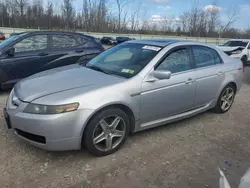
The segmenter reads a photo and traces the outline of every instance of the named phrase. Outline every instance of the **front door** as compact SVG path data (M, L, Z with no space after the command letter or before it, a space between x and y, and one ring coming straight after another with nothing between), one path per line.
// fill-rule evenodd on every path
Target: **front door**
M32 35L34 36L29 36L26 38L20 41L13 46L15 50L14 56L9 56L5 55L1 59L1 65L0 65L3 72L6 76L8 82L14 81L15 82L21 79L29 76L37 72L41 66L47 62L48 60L49 62L48 36L46 35Z
M140 116L141 118L141 124L148 123L155 120L159 120L178 114L188 111L194 108L195 96L196 83L195 81L196 79L190 56L190 49L187 47L181 47L175 49L167 55L165 59L154 70L166 70L171 71L171 78L164 80L157 80L153 82L150 82L146 79L142 84Z

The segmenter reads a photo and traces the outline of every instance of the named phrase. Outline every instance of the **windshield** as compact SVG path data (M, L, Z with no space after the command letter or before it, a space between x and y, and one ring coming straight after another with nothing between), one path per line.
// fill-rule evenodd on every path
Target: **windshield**
M223 46L235 47L239 46L246 47L248 43L247 41L230 41L226 42Z
M132 44L127 44L119 45L107 50L94 58L85 66L96 70L98 69L107 74L111 74L127 78L130 78L134 76L140 72L156 55L161 49L160 47L141 44Z
M10 44L14 41L23 36L24 35L26 34L24 33L25 34L14 35L0 43L0 48L2 48Z

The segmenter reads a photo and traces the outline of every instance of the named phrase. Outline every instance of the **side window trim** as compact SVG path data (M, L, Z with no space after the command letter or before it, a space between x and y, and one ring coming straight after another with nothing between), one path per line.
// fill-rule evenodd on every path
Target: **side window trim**
M50 32L48 35L48 48L51 53L52 47L52 34Z
M195 67L195 64L192 58L193 58L191 49L190 45L182 45L180 46L174 47L166 52L162 58L154 65L154 70L155 70L159 67L161 63L163 63L166 58L172 53L175 51L183 49L187 49L188 51L189 58L190 70L183 71L174 73L172 73L172 75L176 75L188 72L194 71Z

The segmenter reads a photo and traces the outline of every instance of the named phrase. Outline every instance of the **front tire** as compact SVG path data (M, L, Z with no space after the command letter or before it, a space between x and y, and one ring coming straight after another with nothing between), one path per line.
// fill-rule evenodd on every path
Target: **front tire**
M214 109L212 110L216 113L224 113L228 111L231 107L234 101L235 96L236 92L236 89L232 84L228 84L222 91L220 95L216 105Z
M128 135L130 128L130 124L128 116L125 112L118 108L108 108L96 114L90 121L87 125L84 132L83 142L90 153L97 156L103 156L111 154L117 151L124 143Z

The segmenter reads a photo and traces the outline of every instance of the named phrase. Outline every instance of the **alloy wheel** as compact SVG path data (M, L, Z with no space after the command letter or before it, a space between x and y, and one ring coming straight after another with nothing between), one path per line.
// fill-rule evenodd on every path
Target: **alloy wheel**
M227 88L226 88L222 95L220 105L221 105L221 109L224 111L227 111L231 106L233 102L235 93L233 89L234 88L229 87Z
M125 136L126 131L126 127L125 122L120 116L111 116L101 119L99 122L96 126L93 133L93 141L95 148L101 151L109 151L117 147L122 141Z

